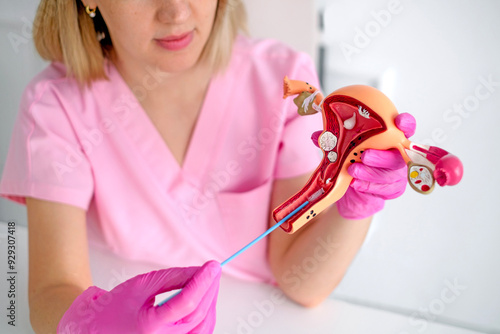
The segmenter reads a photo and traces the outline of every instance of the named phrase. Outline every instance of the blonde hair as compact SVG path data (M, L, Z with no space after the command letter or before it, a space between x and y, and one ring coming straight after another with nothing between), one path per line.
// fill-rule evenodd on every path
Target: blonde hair
M45 60L63 62L68 70L68 76L73 76L78 82L90 84L92 81L106 77L104 70L104 61L113 47L104 21L97 8L96 15L93 19L87 14L81 0L41 0L35 18L33 26L33 37L35 46L40 56ZM215 72L223 70L228 63L231 55L232 46L236 36L241 31L247 33L246 18L246 13L241 0L219 0L216 14L211 34L202 52L199 61L207 62ZM97 32L104 32L106 37L99 42L97 38Z

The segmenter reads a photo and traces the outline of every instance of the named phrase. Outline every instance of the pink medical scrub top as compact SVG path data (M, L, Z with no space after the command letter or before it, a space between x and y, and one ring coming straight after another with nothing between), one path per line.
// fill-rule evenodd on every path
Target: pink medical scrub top
M123 258L168 266L199 266L211 258L221 262L266 230L270 219L270 198L273 179L293 177L312 172L322 157L309 138L312 132L323 128L320 114L305 117L299 116L291 98L283 100L282 77L307 81L318 87L317 77L313 63L309 57L272 40L258 41L239 36L235 44L231 61L226 71L214 77L211 81L182 166L175 159L138 101L161 79L161 75L153 66L141 86L129 88L111 62L106 62L105 67L109 80L101 80L81 91L74 80L65 77L65 67L60 63L53 63L31 81L23 94L0 186L0 195L23 204L26 196L73 205L86 210L89 242L112 251ZM226 273L245 279L268 282L274 281L267 259L267 239L261 241L223 268Z

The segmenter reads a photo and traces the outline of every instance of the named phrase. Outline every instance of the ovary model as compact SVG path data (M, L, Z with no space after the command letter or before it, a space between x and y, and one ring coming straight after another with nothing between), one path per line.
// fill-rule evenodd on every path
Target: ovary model
M295 102L299 109L299 114L306 115L321 112L323 117L323 130L318 138L318 145L323 152L323 159L303 188L273 211L273 217L276 223L306 202L304 207L280 226L288 233L293 233L310 221L318 214L345 195L352 178L346 171L350 164L360 161L361 154L367 149L385 150L397 148L408 165L408 181L412 188L420 193L427 194L433 190L435 181L441 186L457 184L462 179L463 165L457 157L438 147L415 144L406 138L403 132L396 127L395 122L398 111L392 102L381 92L370 86L356 85L340 88L324 98L320 91L306 82L284 78L284 98L296 95Z

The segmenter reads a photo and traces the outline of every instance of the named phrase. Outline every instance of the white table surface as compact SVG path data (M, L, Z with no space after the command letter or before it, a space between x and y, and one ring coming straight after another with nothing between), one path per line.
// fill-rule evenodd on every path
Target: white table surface
M353 334L412 334L416 333L435 334L475 334L479 332L429 322L423 332L422 325L413 326L408 316L353 304L333 299L329 299L317 308L309 309L301 307L285 298L279 289L268 285L247 282L223 275L217 307L217 317L216 334L274 334L285 333L289 334L318 333ZM6 309L9 302L7 295L9 288L7 271L7 223L0 223L0 269L4 276L0 281L0 297L2 313L0 319L0 333L33 333L29 321L29 313L27 299L28 260L27 245L27 228L16 225L16 327L7 324ZM91 249L91 263L94 283L102 288L109 289L121 282L142 272L158 269L154 266L141 263L131 263L118 258L109 253Z

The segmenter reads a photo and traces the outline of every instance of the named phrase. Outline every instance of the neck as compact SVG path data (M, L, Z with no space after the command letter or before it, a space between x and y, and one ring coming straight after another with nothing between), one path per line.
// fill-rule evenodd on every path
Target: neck
M194 97L204 96L212 74L209 67L199 62L194 66L184 71L172 73L162 71L158 66L150 65L144 65L132 63L126 63L112 56L111 59L121 76L144 107L153 105L180 104L187 99L191 99Z

